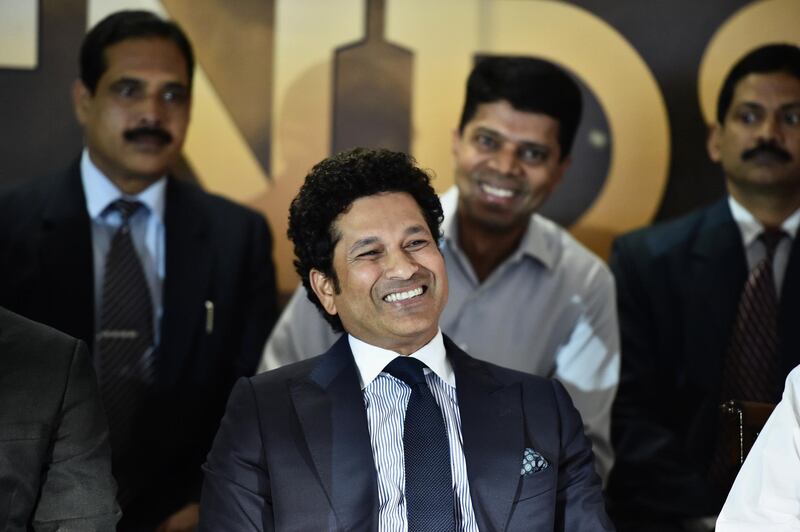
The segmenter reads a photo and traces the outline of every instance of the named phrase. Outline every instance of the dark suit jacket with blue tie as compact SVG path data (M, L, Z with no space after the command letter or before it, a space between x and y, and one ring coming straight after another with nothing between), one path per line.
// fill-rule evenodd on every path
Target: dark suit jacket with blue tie
M355 363L345 334L326 354L237 382L207 462L201 506L201 531L339 530L378 531L377 479L362 392ZM455 374L465 456L472 501L481 531L590 531L613 530L604 511L600 480L594 471L591 445L583 432L581 419L562 386L557 382L505 369L470 357L445 337L445 346ZM550 462L550 467L524 478L520 474L525 447L534 448Z
M163 310L154 381L135 432L138 455L124 463L115 462L115 472L125 471L143 480L148 488L140 499L124 510L123 525L132 518L145 523L156 522L193 499L198 500L202 476L200 468L211 445L229 393L238 376L253 375L266 338L277 316L274 271L271 259L271 239L266 223L261 215L170 177L167 182L164 214L166 258L162 300ZM0 194L0 262L4 271L0 280L0 304L28 317L47 324L83 340L91 347L94 334L94 289L91 227L80 177L78 161L64 173L22 184ZM206 300L214 304L213 329L207 333Z
M634 232L616 240L610 264L616 279L622 346L621 378L612 418L612 437L616 457L608 488L613 513L632 522L630 530L680 530L683 519L717 514L726 494L714 493L706 481L706 472L714 447L717 430L723 362L748 270L741 233L732 216L726 199L673 221ZM779 323L780 349L785 375L800 362L800 239L794 239L780 297Z

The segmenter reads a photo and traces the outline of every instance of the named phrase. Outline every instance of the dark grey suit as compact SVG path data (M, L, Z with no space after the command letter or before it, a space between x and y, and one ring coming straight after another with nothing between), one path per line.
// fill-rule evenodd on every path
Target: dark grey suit
M612 436L616 459L608 487L612 513L632 522L631 530L680 530L683 519L717 514L726 494L714 492L706 480L706 472L714 447L717 429L723 362L748 269L740 232L725 199L678 219L620 237L615 243L610 264L616 278L622 345L621 377L612 418ZM794 240L780 298L779 336L785 376L800 360L800 240Z
M377 478L357 369L345 335L326 354L237 382L205 468L200 527L202 531L342 530L377 531L378 501ZM464 449L472 502L481 531L601 531L614 530L605 514L599 478L595 472L590 442L583 432L581 419L562 386L557 382L506 369L470 357L445 337L445 345L456 379ZM535 448L552 466L528 477L519 476L525 447Z
M120 515L115 500L116 486L112 477L107 427L100 401L97 386L85 344L60 332L0 308L0 531L112 531Z

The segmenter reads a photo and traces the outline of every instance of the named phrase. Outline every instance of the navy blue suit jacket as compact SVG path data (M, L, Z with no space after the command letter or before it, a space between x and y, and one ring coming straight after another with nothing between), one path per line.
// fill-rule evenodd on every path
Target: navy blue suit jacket
M206 465L201 508L201 531L343 530L377 531L377 481L363 398L353 357L345 334L326 354L247 379L241 379L232 392L227 410ZM590 531L613 530L604 510L600 480L594 471L591 444L583 433L581 419L562 386L557 382L505 369L470 357L445 337L445 345L456 377L464 450L473 505L480 530L532 531L573 530ZM528 477L519 476L525 447L535 448L552 466Z
M612 514L637 521L630 530L645 531L649 522L658 530L681 529L680 523L687 518L714 515L720 510L726 494L714 492L705 480L717 433L723 363L748 269L740 231L733 219L726 199L673 221L633 232L615 241L610 264L616 279L622 343L621 377L612 416L612 437L616 458L608 488ZM800 360L800 240L794 240L780 298L779 336L785 376Z
M206 193L197 186L168 177L164 215L166 260L162 300L163 312L154 380L135 431L137 455L123 461L115 459L114 472L132 476L147 486L140 499L124 509L122 528L129 522L156 523L188 502L199 500L202 476L200 468L211 445L230 391L238 376L253 375L268 334L277 317L275 281L269 230L262 216L222 198ZM0 263L4 264L0 284L0 305L93 344L94 330L94 287L91 227L82 186L78 161L63 173L25 183L0 193ZM207 330L205 301L214 303L214 321L211 333Z

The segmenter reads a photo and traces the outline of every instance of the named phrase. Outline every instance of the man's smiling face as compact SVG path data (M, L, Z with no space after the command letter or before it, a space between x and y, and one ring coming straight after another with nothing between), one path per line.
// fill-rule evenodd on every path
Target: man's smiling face
M530 216L550 194L561 178L569 163L569 159L562 160L558 138L559 122L546 114L517 111L506 100L479 105L473 118L464 126L463 131L454 133L453 148L456 170L455 180L459 190L459 213L471 222L488 230L501 232L527 225Z
M438 331L438 321L447 299L448 287L443 257L416 201L408 193L391 192L359 198L335 220L334 229L339 239L334 249L333 267L338 279L338 291L331 280L315 269L310 272L311 284L327 312L338 315L348 333L370 344L404 354L411 354L430 341Z

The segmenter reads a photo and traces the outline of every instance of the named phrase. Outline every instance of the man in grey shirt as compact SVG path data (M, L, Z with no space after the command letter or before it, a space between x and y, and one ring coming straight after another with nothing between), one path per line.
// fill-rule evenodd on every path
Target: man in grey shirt
M606 265L559 226L534 213L559 182L569 164L569 154L581 114L580 89L564 72L550 62L529 58L487 58L478 63L468 78L466 100L458 129L452 134L456 186L441 197L445 216L441 245L450 281L450 298L440 320L441 330L474 356L511 368L561 380L583 418L586 434L591 438L599 473L605 479L614 459L610 445L610 411L619 379L619 344L613 279ZM294 294L267 343L259 371L269 370L326 351L337 337L299 287Z

